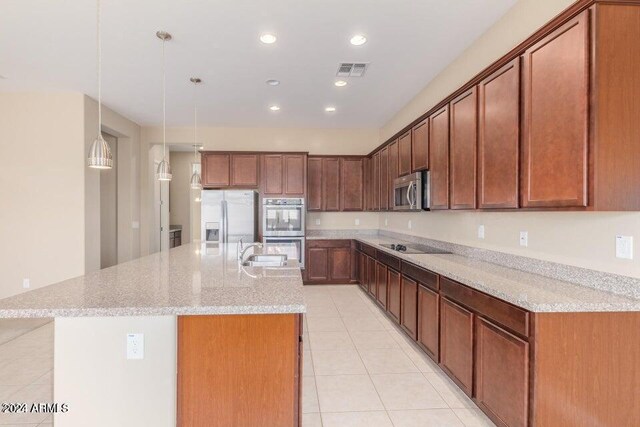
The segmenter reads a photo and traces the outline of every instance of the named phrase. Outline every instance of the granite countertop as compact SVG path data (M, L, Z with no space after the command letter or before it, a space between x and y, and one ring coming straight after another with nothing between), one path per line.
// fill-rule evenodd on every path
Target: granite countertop
M283 313L302 313L307 310L303 298L301 273L297 260L289 260L284 267L242 267L237 261L236 244L208 246L196 242L151 255L11 297L0 300L0 318L99 316L201 315ZM286 248L266 248L266 252L280 252Z
M379 245L387 243L402 243L401 240L383 236L377 236L345 231L337 234L315 235L312 239L354 239L372 246L378 250L383 251L459 282L473 288L533 312L583 312L640 311L640 300L609 292L503 266L465 256L453 254L403 254Z

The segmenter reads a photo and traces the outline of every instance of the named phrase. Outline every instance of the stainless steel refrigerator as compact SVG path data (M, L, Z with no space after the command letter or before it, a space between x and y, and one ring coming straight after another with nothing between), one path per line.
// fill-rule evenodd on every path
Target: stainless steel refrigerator
M206 243L237 243L242 236L244 243L257 241L258 233L258 192L249 190L203 190L201 198L201 205L202 241Z

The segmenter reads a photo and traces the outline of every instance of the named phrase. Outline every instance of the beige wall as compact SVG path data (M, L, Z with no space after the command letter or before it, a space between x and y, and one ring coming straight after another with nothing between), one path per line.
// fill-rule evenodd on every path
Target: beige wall
M0 93L0 236L0 298L26 291L22 286L22 278L30 278L32 289L82 274L84 270L84 175L85 171L84 160L83 95L74 93Z
M615 234L634 235L636 240L640 239L640 213L518 212L514 213L456 212L445 212L380 214L380 228L418 235L447 241L481 247L636 277L640 277L640 255L634 260L623 260L615 258ZM507 52L572 3L574 0L520 0L516 5L419 93L414 99L382 127L380 134L380 143L385 140L443 99L487 66ZM529 245L526 249L519 246L519 231L529 231ZM477 239L477 226L481 224L485 225L486 238L482 240ZM409 230L406 223L411 220L414 229ZM385 227L385 218L389 225Z
M171 152L171 165L173 177L169 185L169 195L170 225L182 225L182 244L191 242L191 190L190 185L191 169L191 165L194 160L194 153L180 152Z
M55 414L54 419L56 427L83 427L89 425L96 427L127 426L175 426L176 414L176 318L172 316L140 317L89 317L73 318L63 317L55 319L54 368L54 401L68 403L70 412ZM144 333L144 360L126 360L126 333Z
M315 230L330 229L379 229L379 214L374 212L312 212L307 215L306 219L307 225L307 229ZM356 220L359 220L359 225L356 225ZM316 223L320 220L320 224Z

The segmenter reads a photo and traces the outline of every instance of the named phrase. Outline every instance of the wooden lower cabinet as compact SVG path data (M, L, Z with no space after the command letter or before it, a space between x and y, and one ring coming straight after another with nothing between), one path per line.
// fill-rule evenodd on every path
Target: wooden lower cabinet
M439 333L440 319L439 294L428 288L422 285L418 285L418 334L417 339L418 343L433 360L438 362L439 358Z
M374 258L367 256L367 285L368 291L372 296L377 297L376 269L376 261Z
M378 303L384 308L386 309L387 303L387 290L388 284L387 271L387 267L384 263L376 262L376 283L377 291L376 295Z
M502 426L516 427L527 426L528 408L529 343L482 318L477 316L475 330L476 335L475 368L475 395L478 404L489 414L493 421Z
M329 281L329 249L321 247L316 249L312 247L307 249L306 258L306 272L308 281Z
M418 286L417 282L405 276L401 276L401 326L415 341L417 338L417 322Z
M274 426L300 426L300 403L301 377L300 358L302 353L301 324L301 314L270 314L266 315L236 315L178 316L177 357L177 427Z
M335 281L342 281L348 284L351 280L351 250L349 246L345 248L329 248L329 272L330 280Z
M368 290L367 285L367 266L366 255L361 252L357 252L358 264L358 281L361 288L366 291Z
M473 330L474 314L464 308L445 298L441 298L440 303L441 320L440 339L440 362L442 367L463 390L470 396L472 395L473 379Z
M389 268L388 271L388 283L387 281L388 292L387 311L396 322L400 323L401 307L401 274L395 270Z

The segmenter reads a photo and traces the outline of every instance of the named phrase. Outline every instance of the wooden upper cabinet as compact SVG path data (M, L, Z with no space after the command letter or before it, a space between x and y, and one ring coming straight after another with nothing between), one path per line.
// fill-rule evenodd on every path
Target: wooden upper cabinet
M389 158L388 162L389 162L388 172L389 176L388 190L389 198L388 206L391 211L394 207L394 200L395 196L394 189L394 182L397 177L398 179L398 158L399 154L398 149L398 142L399 141L395 140L388 145Z
M412 152L411 156L412 166L412 171L415 172L428 169L429 165L429 122L427 118L412 128Z
M340 164L338 158L322 158L322 197L323 211L340 211Z
M372 209L376 211L380 209L380 152L376 152L372 158L372 177L371 181L372 195Z
M494 73L479 84L478 143L478 208L518 208L519 180L520 94L520 59L518 58Z
M284 196L304 196L306 187L306 163L307 159L305 154L283 154L284 170Z
M259 183L259 156L256 154L231 154L231 186L238 187L258 187Z
M474 87L450 103L450 203L451 209L475 209L476 205L477 121L477 89Z
M308 171L307 172L307 181L308 185L307 192L307 211L320 211L323 209L322 202L322 158L309 158L307 164Z
M230 158L229 154L208 153L202 153L202 175L203 187L213 188L224 187L228 187L230 184Z
M388 147L384 147L380 152L380 157L379 178L380 184L379 186L380 210L388 210L389 206L389 184L388 186L389 178L389 152Z
M475 380L475 393L479 405L491 414L493 419L501 420L507 426L528 426L529 382L529 343L521 339L484 319L479 317L476 322Z
M267 154L263 156L263 166L262 170L263 180L262 186L264 195L281 195L283 192L283 156L280 154Z
M524 55L524 102L522 192L522 207L581 207L587 205L587 155L589 120L589 11L588 9L544 38L526 51Z
M368 211L372 210L372 189L371 191L372 162L370 157L366 157L363 159L364 177L364 198L365 210Z
M429 118L430 122L429 129L430 133L429 162L430 166L431 198L431 210L449 209L449 107L445 106L440 110L436 112Z
M401 176L411 173L412 167L412 142L411 129L398 138L398 154L399 158L398 163L398 175Z
M363 158L340 158L340 175L341 179L340 190L340 211L362 211L364 208L364 175Z

